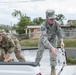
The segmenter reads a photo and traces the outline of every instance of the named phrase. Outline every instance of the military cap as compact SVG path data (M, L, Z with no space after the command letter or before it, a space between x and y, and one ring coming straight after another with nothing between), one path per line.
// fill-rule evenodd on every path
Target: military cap
M49 19L53 19L56 18L55 13L55 11L51 9L47 9L49 10L46 10L46 15Z

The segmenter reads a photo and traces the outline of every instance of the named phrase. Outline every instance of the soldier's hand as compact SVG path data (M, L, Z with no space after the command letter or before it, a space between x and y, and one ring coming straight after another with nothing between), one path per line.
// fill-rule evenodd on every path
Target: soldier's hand
M64 46L64 42L61 42L61 48L64 48L65 44Z
M2 56L6 59L10 58L9 57L9 55L5 54Z
M4 54L3 57L6 59L3 61L7 62L11 62L14 61L14 58L11 58L8 54Z
M57 55L57 51L56 48L52 47L51 50L54 55Z
M8 57L10 58L3 60L6 62L13 62L14 60L14 58L12 58Z

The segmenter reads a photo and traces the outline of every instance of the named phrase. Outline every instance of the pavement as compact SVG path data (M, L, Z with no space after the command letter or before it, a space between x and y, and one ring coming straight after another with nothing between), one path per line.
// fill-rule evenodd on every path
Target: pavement
M76 58L76 48L65 48L66 52L68 57L72 57Z

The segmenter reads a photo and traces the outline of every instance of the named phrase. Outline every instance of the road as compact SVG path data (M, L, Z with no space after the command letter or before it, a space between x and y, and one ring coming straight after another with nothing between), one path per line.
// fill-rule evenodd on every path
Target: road
M72 57L76 58L76 49L74 48L65 48L66 52L68 57Z

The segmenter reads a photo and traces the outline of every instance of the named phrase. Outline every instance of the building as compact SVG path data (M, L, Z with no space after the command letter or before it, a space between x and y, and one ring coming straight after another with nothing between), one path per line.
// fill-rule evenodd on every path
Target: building
M29 38L32 39L38 39L40 36L40 26L27 26L26 33L27 34L29 34ZM29 30L29 33L27 33L27 30Z
M68 20L67 23L67 25L76 25L76 20Z
M63 31L64 37L65 38L70 38L68 39L72 38L76 38L76 26L72 26L70 25L64 26L62 25L61 27Z

